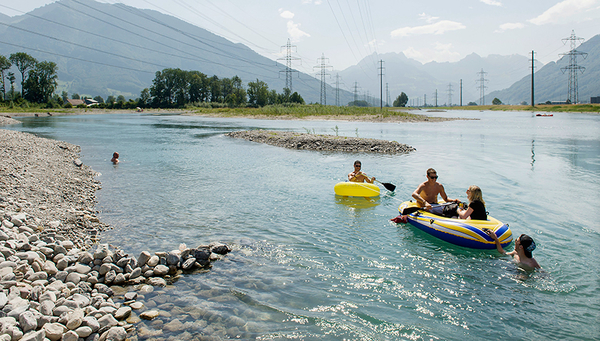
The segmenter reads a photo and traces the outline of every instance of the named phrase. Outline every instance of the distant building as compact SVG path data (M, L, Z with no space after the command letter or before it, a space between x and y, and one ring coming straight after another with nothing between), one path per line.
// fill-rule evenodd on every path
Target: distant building
M67 99L66 102L70 103L73 107L77 107L79 105L84 104L84 101L80 99Z
M88 98L84 99L68 99L65 101L69 103L74 107L76 107L83 104L89 107L89 106L98 105L98 101L91 99L86 99Z
M591 103L600 103L600 96L595 96L597 97L591 97L590 102Z

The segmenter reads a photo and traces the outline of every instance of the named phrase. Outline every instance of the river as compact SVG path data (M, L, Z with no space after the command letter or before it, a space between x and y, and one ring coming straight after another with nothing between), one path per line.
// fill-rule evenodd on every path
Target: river
M450 111L431 115L468 118L475 120L405 123L269 120L143 114L115 114L18 118L24 123L9 128L81 145L83 162L97 171L103 188L97 193L100 218L115 228L102 234L102 241L114 244L135 255L143 251L169 251L183 244L193 247L215 241L225 242L234 249L207 272L184 275L171 286L146 295L147 306L161 309L171 315L141 325L165 338L182 339L197 334L248 340L397 340L564 339L593 340L600 335L599 195L600 191L600 115L556 112L553 117L537 117L529 112ZM510 225L514 235L528 234L538 243L534 255L544 270L531 274L521 272L510 259L495 252L466 249L443 242L411 226L390 222L402 201L408 200L430 166L436 169L449 197L467 201L465 191L469 185L480 185L490 215ZM225 137L226 132L258 128L393 140L416 147L416 151L405 155L355 154L292 150ZM355 159L361 160L364 173L398 186L394 193L382 189L382 195L373 202L334 196L333 185L346 179ZM119 151L121 162L115 167L109 161L114 151ZM176 318L183 327L172 324Z

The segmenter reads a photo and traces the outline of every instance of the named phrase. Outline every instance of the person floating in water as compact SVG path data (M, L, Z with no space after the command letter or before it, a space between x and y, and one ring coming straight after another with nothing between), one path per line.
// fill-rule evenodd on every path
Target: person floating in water
M357 159L354 163L354 171L348 174L348 180L351 182L363 182L372 183L375 181L375 177L369 178L366 174L361 171L361 162Z
M541 267L536 260L532 257L532 251L536 249L536 245L531 237L525 234L521 234L515 241L515 250L507 253L502 247L498 238L494 232L487 229L483 231L494 240L496 245L497 250L502 254L510 255L523 269L528 270L541 269Z
M112 163L115 164L119 163L118 157L119 159L119 153L114 151L113 156L111 160Z

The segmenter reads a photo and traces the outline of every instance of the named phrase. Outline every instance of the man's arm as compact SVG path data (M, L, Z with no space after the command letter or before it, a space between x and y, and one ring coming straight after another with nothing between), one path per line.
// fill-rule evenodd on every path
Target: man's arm
M426 207L428 206L431 207L431 205L423 198L422 198L420 194L425 186L424 182L417 187L417 189L413 192L412 196L417 202L419 204Z
M502 254L507 254L505 250L502 247L496 235L492 230L487 229L483 231L495 241L495 244L498 251L499 252Z

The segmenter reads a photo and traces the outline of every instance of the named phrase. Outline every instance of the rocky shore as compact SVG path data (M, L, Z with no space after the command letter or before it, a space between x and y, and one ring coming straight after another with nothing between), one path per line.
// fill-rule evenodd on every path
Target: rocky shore
M227 137L240 138L247 140L291 149L329 151L342 152L361 152L391 154L402 154L417 150L405 144L401 144L395 141L379 140L375 139L313 134L304 133L260 130L251 130L249 131L239 131L226 134Z
M0 341L33 340L84 340L88 341L137 339L140 332L149 333L142 320L151 320L161 315L154 302L144 302L144 295L151 293L154 287L163 287L177 279L182 273L209 268L211 263L229 252L231 248L218 242L189 249L183 244L178 250L151 253L146 250L136 257L127 254L120 248L98 243L99 233L110 227L100 221L95 210L95 191L100 189L100 183L95 180L93 171L79 160L79 147L68 143L39 138L29 134L0 129ZM13 123L2 118L0 124Z

